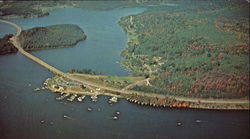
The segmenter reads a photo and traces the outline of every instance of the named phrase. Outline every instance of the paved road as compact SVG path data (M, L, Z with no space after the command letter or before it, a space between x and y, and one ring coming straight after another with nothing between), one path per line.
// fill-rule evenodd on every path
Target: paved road
M28 58L39 64L47 69L53 73L59 75L63 76L69 79L77 81L83 83L83 84L107 90L115 92L124 93L128 93L124 91L123 91L119 89L113 88L102 86L99 85L88 81L84 80L83 79L73 75L69 74L67 74L61 71L50 65L38 58L25 51L21 46L19 40L18 42L18 37L20 34L22 30L21 27L20 27L14 23L8 21L2 20L0 18L0 22L2 22L10 25L16 28L17 32L11 39L11 41L16 48L17 48L19 52Z
M166 96L166 95L157 94L153 93L146 93L134 91L123 89L123 90L115 88L103 86L99 84L98 84L88 81L81 77L76 75L72 74L65 73L46 63L40 59L32 55L24 50L21 46L18 40L18 36L19 36L22 30L21 27L20 27L14 23L4 20L0 19L0 22L2 22L10 25L16 28L17 32L11 39L11 40L13 44L18 50L19 52L28 58L39 64L47 69L53 73L59 75L63 76L69 79L77 81L89 86L95 87L114 92L117 92L123 94L130 94L135 93L142 96L149 96L154 97L165 98ZM233 99L209 99L191 98L181 97L167 96L167 97L171 97L174 98L179 101L193 102L197 103L198 102L203 103L207 103L226 104L248 104L249 106L249 100Z
M10 39L13 44L18 50L20 53L37 63L46 68L53 73L58 75L62 75L63 77L64 73L63 72L50 65L38 58L25 51L21 46L19 40L18 42L18 37L20 34L22 30L19 26L11 22L3 20L0 19L1 22L8 24L16 28L17 32L14 36Z

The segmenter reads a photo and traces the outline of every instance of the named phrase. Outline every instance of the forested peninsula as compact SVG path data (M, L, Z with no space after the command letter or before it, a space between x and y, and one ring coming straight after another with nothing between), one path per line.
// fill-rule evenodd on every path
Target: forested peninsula
M75 45L79 42L85 40L87 37L84 32L80 27L76 25L66 24L62 24L58 25L54 25L43 27L37 27L22 31L18 38L19 41L24 50L35 50L44 49L59 48L70 47ZM0 50L0 54L14 53L17 52L16 48L10 43L10 39L12 35L6 35L4 38L0 39L1 43Z
M130 89L147 93L152 92L165 95L200 98L209 98L230 99L234 98L249 99L249 13L249 5L243 2L235 2L222 4L217 2L205 3L196 3L194 0L189 2L190 7L172 6L165 8L162 5L151 7L146 11L142 13L121 18L119 22L125 32L129 34L128 46L121 54L125 59L122 64L126 68L135 75L149 77L151 78L151 85L137 85Z
M63 24L61 25L55 25L44 27L37 27L27 30L22 31L19 37L18 38L20 42L22 47L26 50L32 50L48 48L54 48L69 47L74 45L78 43L78 42L86 39L86 36L80 27L76 25L67 24Z

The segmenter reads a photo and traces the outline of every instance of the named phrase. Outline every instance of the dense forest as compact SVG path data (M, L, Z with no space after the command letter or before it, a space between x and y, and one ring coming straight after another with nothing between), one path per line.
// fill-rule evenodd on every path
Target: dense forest
M78 1L70 0L63 0L43 1L10 1L6 1L0 2L0 17L5 18L26 18L41 17L49 15L49 11L59 8L80 8L94 10L108 10L116 8L133 7L138 6L140 5L134 1L136 0L130 0L126 1L124 0L108 1L102 2L100 5L100 1L92 0L82 0Z
M187 1L181 3L175 2L170 6L162 3L152 2L147 11L136 15L122 17L119 23L130 36L128 42L128 46L121 54L125 59L122 64L136 75L144 75L153 79L150 86L137 86L132 89L147 92L151 92L181 96L203 97L206 98L236 98L249 97L249 7L249 3L244 1L236 2L230 2L204 1L197 3L194 1Z
M249 98L249 90L249 3L244 0L233 0L229 1L225 0L216 1L208 0L196 0L174 1L163 0L157 1L137 0L112 2L111 6L108 1L98 5L93 1L63 1L57 2L51 1L41 2L37 1L31 2L4 2L0 3L0 15L2 18L19 17L37 17L47 15L50 10L57 8L64 8L68 7L101 10L107 10L115 8L141 6L147 9L142 13L121 18L118 23L129 35L128 46L121 54L124 58L123 65L135 75L143 76L150 79L150 85L146 86L145 85L135 86L133 90L171 95L210 98ZM20 35L19 39L24 49L29 50L46 48L65 47L72 45L81 40L86 39L86 37L79 27L72 25L55 25L57 26L39 27L24 31ZM71 70L71 72L79 72L92 74L92 71L84 70ZM0 45L4 48L9 45ZM7 43L7 39L2 40Z
M0 55L3 55L11 53L16 53L17 51L17 50L13 44L9 42L11 41L9 39L14 35L9 34L11 35L7 35L2 38L0 38Z
M67 47L72 46L78 43L78 42L86 39L86 36L80 27L76 25L67 24L63 24L61 25L55 25L44 27L36 27L31 29L25 30L22 31L18 38L20 42L22 47L26 50L31 50L49 48L54 48Z
M102 74L91 69L72 69L67 72L72 73L76 73L87 74L98 75Z

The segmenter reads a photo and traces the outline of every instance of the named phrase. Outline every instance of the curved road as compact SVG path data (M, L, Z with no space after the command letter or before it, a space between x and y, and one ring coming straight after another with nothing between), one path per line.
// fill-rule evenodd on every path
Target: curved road
M53 73L59 75L63 76L71 80L74 80L82 83L86 85L114 92L117 92L123 94L130 94L135 93L139 95L146 96L152 96L162 98L169 97L174 98L179 101L193 102L196 103L207 103L226 104L247 104L249 109L249 100L233 99L205 99L195 98L177 97L169 96L158 94L150 93L146 93L128 90L123 89L123 90L116 88L108 87L104 86L85 80L77 75L65 73L46 63L40 59L32 55L24 50L21 46L18 40L18 36L19 36L22 30L21 27L20 27L14 23L4 20L0 19L0 22L2 22L10 25L16 28L17 32L11 39L11 41L16 48L17 48L19 52L28 58L39 64L47 69Z
M32 55L24 50L21 46L19 40L18 42L18 37L20 34L22 30L19 26L11 22L3 20L0 19L1 22L8 24L16 28L17 32L11 39L11 41L16 48L17 48L20 53L37 63L46 68L50 71L55 74L62 75L63 77L64 73L63 72L46 63L40 59Z
M103 90L107 90L115 92L124 93L128 93L119 89L113 88L102 86L99 85L82 79L83 78L77 78L79 77L69 74L65 73L46 63L40 59L34 56L27 52L22 48L18 39L18 37L20 34L22 30L21 27L14 23L0 19L0 22L2 22L10 25L16 28L17 32L14 36L10 39L13 44L18 50L19 52L28 58L39 64L47 69L53 73L59 75L63 76L69 79L77 81L83 83L83 84L95 87L105 89Z

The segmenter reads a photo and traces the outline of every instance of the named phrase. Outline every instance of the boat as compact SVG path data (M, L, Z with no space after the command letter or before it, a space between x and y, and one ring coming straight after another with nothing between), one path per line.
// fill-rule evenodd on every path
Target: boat
M113 120L117 120L119 118L117 116L113 116Z
M118 99L117 97L113 97L109 99L109 103L115 103L119 100Z
M61 100L70 95L71 94L67 93L61 96L56 98L56 100ZM63 94L62 92L61 94Z
M96 100L98 99L97 94L95 94L91 96L92 101L94 102L98 101Z
M68 119L73 119L71 117L67 115L63 115L63 118Z
M85 95L83 95L79 97L77 99L80 103L85 97Z
M87 109L88 111L92 111L92 108L88 107Z
M45 120L41 120L40 122L41 124L45 123Z
M77 96L77 94L74 94L69 98L67 100L72 102Z
M118 111L115 112L117 113L115 114L120 115L120 112Z
M177 122L177 126L181 126L183 124L181 122Z
M201 123L201 120L198 119L194 121L197 123Z
M35 88L34 91L40 91L42 89L38 88Z

